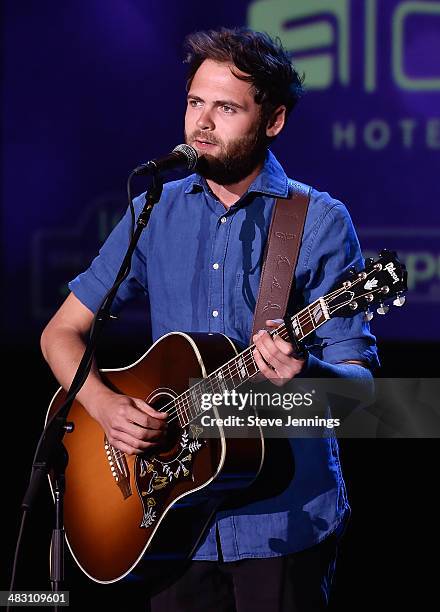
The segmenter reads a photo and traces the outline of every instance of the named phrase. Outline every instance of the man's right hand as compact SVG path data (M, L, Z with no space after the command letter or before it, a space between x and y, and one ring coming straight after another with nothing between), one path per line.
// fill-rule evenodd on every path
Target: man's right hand
M88 378L78 394L78 400L102 427L111 445L128 454L140 454L150 447L157 447L165 438L167 413L155 410L143 400L118 394L106 387L101 378L94 361ZM43 354L54 374L64 389L68 390L85 350L85 339L89 333L95 315L71 292L64 302L46 326L41 337L41 346Z
M144 401L140 399L118 394L109 389L94 398L86 407L91 416L96 419L105 432L109 443L116 448L127 454L141 454L147 449L156 447L164 441L167 428L167 413L157 411Z

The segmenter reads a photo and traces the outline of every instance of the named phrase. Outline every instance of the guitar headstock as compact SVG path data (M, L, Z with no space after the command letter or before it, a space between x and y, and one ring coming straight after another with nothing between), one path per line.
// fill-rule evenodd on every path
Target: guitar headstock
M357 272L351 270L349 278L336 289L325 296L329 316L351 316L365 310L365 320L371 320L373 315L369 307L377 305L377 312L383 316L390 309L386 303L392 300L394 306L403 306L405 299L403 295L407 290L407 273L405 267L398 259L394 251L382 250L377 260L368 259L364 269Z

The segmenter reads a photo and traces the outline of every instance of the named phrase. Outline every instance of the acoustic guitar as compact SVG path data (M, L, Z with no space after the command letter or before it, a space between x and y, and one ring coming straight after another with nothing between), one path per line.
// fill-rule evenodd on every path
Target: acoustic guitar
M226 428L219 424L215 436L205 437L199 418L206 413L201 401L204 394L229 392L250 380L258 373L251 346L240 352L229 338L221 334L175 332L162 337L139 360L125 368L101 371L102 380L117 393L144 399L157 410L168 412L168 435L164 445L142 455L128 456L111 445L100 426L77 401L73 403L68 418L75 428L62 440L68 455L64 509L66 539L74 559L84 573L98 583L116 582L131 572L142 576L151 593L163 588L191 556L216 510L234 493L250 486L261 472L265 459L265 443L260 427L249 437L240 439L227 436ZM364 270L351 273L349 278L328 294L314 301L291 318L292 328L298 340L302 340L333 317L354 315L363 310L371 317L369 307L376 305L379 313L385 314L389 299L397 306L403 306L407 272L392 251L382 251L377 261L368 260ZM52 418L65 399L67 393L59 388L52 401L46 419ZM283 324L270 333L288 341L287 327ZM221 407L212 406L212 417L221 416ZM199 381L190 386L191 379Z

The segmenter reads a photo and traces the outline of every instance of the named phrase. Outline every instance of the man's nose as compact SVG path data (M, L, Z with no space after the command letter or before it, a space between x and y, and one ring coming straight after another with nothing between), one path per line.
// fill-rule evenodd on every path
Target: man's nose
M196 123L198 128L202 130L212 130L215 128L215 124L213 120L212 113L210 109L204 108L198 118Z

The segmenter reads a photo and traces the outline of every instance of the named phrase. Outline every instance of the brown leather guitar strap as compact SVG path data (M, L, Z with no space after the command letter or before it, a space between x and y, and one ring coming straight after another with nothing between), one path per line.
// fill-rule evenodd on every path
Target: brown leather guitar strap
M274 208L266 246L258 297L254 315L253 327L250 342L252 342L252 336L261 329L265 329L265 320L270 319L281 319L285 316L302 238L307 211L310 199L311 187L296 181L289 180L289 199L277 199Z

